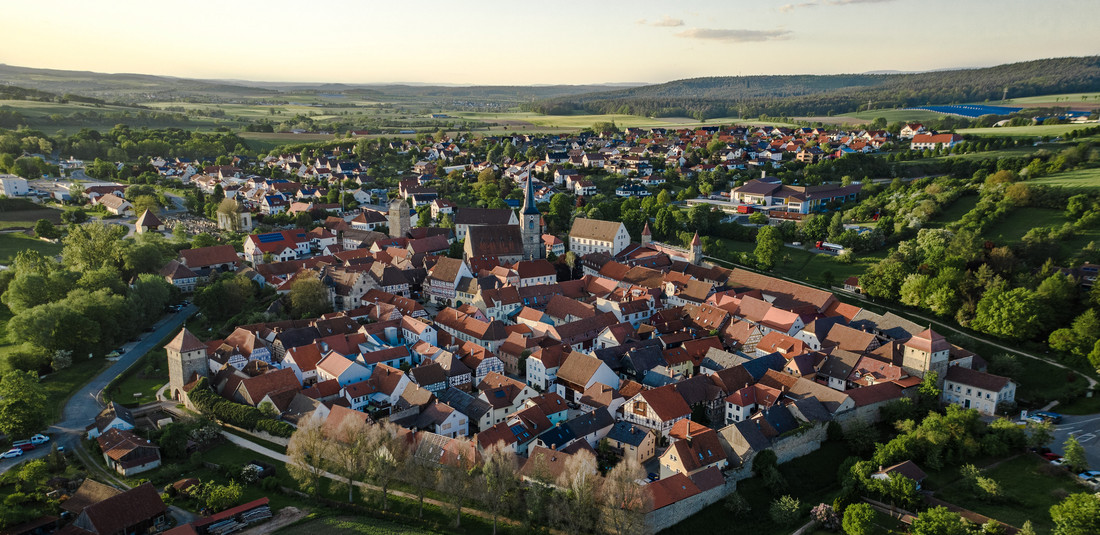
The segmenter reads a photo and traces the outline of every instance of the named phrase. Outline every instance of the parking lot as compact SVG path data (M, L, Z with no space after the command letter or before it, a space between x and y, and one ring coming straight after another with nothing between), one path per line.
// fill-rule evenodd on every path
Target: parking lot
M1051 450L1060 454L1064 453L1062 446L1069 436L1075 436L1084 448L1091 469L1100 469L1100 442L1097 441L1100 436L1100 415L1071 416L1064 416L1062 423L1056 426L1054 432L1054 438L1050 446Z

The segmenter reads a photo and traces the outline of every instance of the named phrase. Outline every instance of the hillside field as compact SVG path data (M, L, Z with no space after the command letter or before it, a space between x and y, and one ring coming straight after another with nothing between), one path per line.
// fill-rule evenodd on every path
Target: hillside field
M1096 126L1096 123L1087 123L1085 124L1066 124L1011 127L998 127L976 128L960 129L956 131L960 134L968 134L984 136L1011 137L1059 136L1074 130Z
M1069 188L1095 188L1100 187L1100 168L1093 168L1089 169L1080 169L1046 176L1033 180L1029 180L1028 183Z

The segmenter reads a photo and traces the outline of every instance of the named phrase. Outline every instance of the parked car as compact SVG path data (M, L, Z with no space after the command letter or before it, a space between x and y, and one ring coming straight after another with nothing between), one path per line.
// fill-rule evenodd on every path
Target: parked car
M1062 458L1062 456L1054 453L1046 453L1041 455L1043 458L1049 461L1054 461Z
M1065 462L1065 460L1061 458L1060 459L1052 460L1049 463L1055 466L1064 466Z
M7 459L15 458L23 455L24 451L19 448L13 448L1 454L0 453L0 458Z
M1040 416L1033 414L1034 415L1029 415L1027 418L1028 421L1036 423L1044 423L1046 420Z
M658 474L650 472L649 474L648 472L648 477L650 481L656 481L660 478Z
M29 439L32 444L38 445L46 443L50 441L50 437L43 434L36 434Z
M112 350L112 351L104 355L108 358L116 358L122 355L121 354L120 352L116 350Z
M1094 470L1089 470L1078 474L1078 477L1085 480L1096 477L1100 477L1100 471Z
M27 443L19 444L18 446L14 446L25 452L33 450L37 447L35 445L29 442L25 442Z
M1049 421L1055 424L1060 424L1063 418L1060 414L1052 412L1046 411L1035 412L1033 416L1037 416L1045 421Z

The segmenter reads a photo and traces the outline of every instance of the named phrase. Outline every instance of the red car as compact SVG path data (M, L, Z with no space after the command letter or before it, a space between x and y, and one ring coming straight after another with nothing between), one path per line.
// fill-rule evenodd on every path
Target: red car
M1062 456L1054 453L1045 453L1040 456L1049 461L1054 461L1062 458Z
M29 443L25 444L22 444L18 446L15 446L23 450L24 452L33 450L37 447L33 444Z

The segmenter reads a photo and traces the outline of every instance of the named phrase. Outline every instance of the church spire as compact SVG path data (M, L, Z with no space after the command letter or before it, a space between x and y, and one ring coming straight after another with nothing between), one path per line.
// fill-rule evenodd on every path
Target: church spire
M520 215L539 215L540 213L537 208L534 198L533 179L530 175L528 175L525 193L523 208Z

